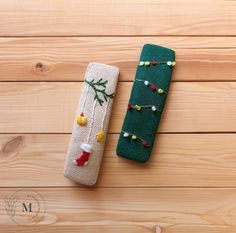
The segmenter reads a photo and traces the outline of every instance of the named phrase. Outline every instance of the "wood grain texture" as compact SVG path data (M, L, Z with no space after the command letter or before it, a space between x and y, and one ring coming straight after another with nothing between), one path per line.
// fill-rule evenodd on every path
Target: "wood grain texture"
M113 134L108 136L99 181L96 186L99 187L234 187L236 178L236 149L234 145L236 144L236 134L184 134L178 135L164 134L158 135L157 140L154 146L151 158L149 162L145 164L141 164L132 162L117 156L115 150L118 139L118 135ZM63 176L63 167L70 138L70 135L50 134L16 135L0 135L0 187L23 187L27 186L36 187L44 187L75 186L75 184Z
M81 233L121 233L152 233L236 233L236 155L236 30L236 1L228 0L179 0L131 0L127 1L121 0L40 0L36 1L24 0L1 0L0 5L0 143L0 232L39 233ZM63 168L76 107L81 91L84 73L89 62L93 61L118 66L121 72L116 96L99 180L95 188L86 188L72 182L63 176ZM126 109L135 72L142 46L148 42L175 49L177 62L167 103L150 161L146 164L139 164L116 156L115 149ZM28 204L29 187L33 188L45 198L46 210L44 218L35 226L22 226L15 224L5 210L5 200L18 190L24 188Z
M134 232L135 228L139 232L155 232L156 227L162 228L161 232L174 233L184 233L204 231L204 233L222 233L235 232L236 215L235 210L236 189L186 189L155 189L151 188L143 189L128 188L124 189L120 188L112 189L113 188L101 189L70 188L66 189L61 188L53 189L55 188L39 189L38 187L37 191L44 197L47 210L42 221L35 226L30 228L24 227L24 232L32 232L35 228L37 233L39 229L46 229L46 232L50 232L51 228L59 229L57 232L65 232L66 226L70 229L76 227L78 232L101 232L102 229L106 232L117 232L125 229L129 232ZM15 229L22 231L22 229L14 224L3 208L1 208L0 231L8 230L9 225L11 230ZM1 198L11 196L15 189L8 189L2 188L0 191L1 206L5 206Z
M173 81L217 81L236 80L235 70L236 60L236 37L94 37L79 37L52 38L48 37L46 38L0 38L0 66L1 72L0 81L82 81L87 64L92 61L114 65L120 67L120 81L133 81L142 46L146 43L151 43L173 48L176 52L176 57L177 65L173 77Z
M75 1L77 0L57 1L50 0L48 1L40 0L36 2L27 0L12 0L8 1L1 1L0 6L1 12L0 36L33 36L37 35L44 36L64 36L71 35L75 36L94 35L193 35L236 35L236 31L231 29L236 28L236 21L235 17L236 5L235 1L211 0L206 1L204 0L193 1L183 0L179 1L175 0L168 1L162 0L157 1L153 0L138 0L123 1L117 0L103 1L95 0L91 1L85 0Z
M11 83L3 82L0 87L0 133L71 133L75 111L83 83L73 82L42 82L38 83L32 82L27 82ZM172 82L165 111L160 125L159 132L236 132L236 83L232 82ZM129 98L132 84L131 82L119 82L117 90L110 125L109 132L114 133L119 133L121 129Z

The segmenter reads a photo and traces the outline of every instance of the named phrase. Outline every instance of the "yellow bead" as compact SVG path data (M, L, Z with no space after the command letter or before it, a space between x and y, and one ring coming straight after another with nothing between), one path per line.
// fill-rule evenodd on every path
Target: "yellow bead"
M176 64L176 62L174 60L172 63L172 66L175 66Z
M83 126L87 124L87 120L86 116L85 116L82 114L78 116L77 119L77 124Z
M103 130L100 130L96 135L96 140L101 143L103 142L104 136L105 134Z
M164 93L163 89L159 88L158 91L159 94L163 94Z
M141 109L141 106L137 105L135 105L135 109L138 111L142 110Z
M138 139L137 138L137 136L136 135L132 135L132 137L130 137L134 140Z
M149 61L145 61L144 64L145 66L149 66L150 64L150 62Z

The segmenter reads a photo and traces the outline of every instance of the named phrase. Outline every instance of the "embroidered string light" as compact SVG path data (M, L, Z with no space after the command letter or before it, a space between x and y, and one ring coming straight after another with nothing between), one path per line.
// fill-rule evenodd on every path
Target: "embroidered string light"
M81 148L82 152L79 157L73 160L73 164L79 166L86 166L88 162L90 156L92 152L93 147L90 143L91 134L93 129L94 121L95 110L96 108L97 102L102 106L105 100L107 102L105 110L103 116L101 124L101 130L96 134L96 138L97 142L102 143L105 135L104 128L104 123L106 118L107 108L108 108L110 99L114 97L114 93L112 94L106 94L105 89L103 90L102 91L104 99L103 101L96 91L99 89L94 88L95 93L94 102L92 109L92 113L91 120L89 128L89 132L87 138L87 143L85 143L81 144ZM83 125L87 124L87 119L82 112L78 118L77 117L77 122L79 125ZM105 88L106 86L104 85L108 82L106 81L102 81L102 79L99 80L99 81L94 84L97 85L97 83ZM85 99L82 105L83 105L82 109L84 109L84 107L86 100L87 94L87 90L86 92ZM93 85L93 81L91 81L92 83Z
M130 138L131 140L140 142L144 147L148 147L149 145L147 141L141 138L136 135L126 131L122 131L124 139L125 138Z
M85 97L82 104L82 110L81 114L77 117L77 123L81 126L83 126L87 124L87 119L83 112L84 112L84 109L88 93L90 87L92 88L95 94L94 99L94 103L92 109L92 115L90 124L89 128L89 132L87 138L87 143L85 143L81 144L82 153L81 153L79 157L73 160L73 163L78 166L86 166L93 148L92 147L89 143L91 135L91 133L93 129L95 110L97 102L102 106L104 102L108 102L103 116L101 129L96 135L96 140L101 143L103 142L104 134L105 136L104 130L103 132L105 118L107 110L107 107L111 98L114 98L114 93L110 94L106 93L106 85L108 82L108 80L103 80L102 78L97 81L93 80L89 81L85 79L85 83L87 84Z
M157 92L160 96L161 95L165 93L167 92L161 88L156 86L155 84L151 83L147 80L137 79L134 80L136 81L143 82L145 86L149 87L153 92Z
M92 132L94 122L94 118L95 110L97 102L97 99L95 99L92 110L92 116L90 125L89 130L89 132L87 138L87 143L84 143L80 145L82 152L79 157L73 160L73 164L79 166L86 166L87 164L93 148L91 144L89 144L91 132Z
M102 143L103 143L103 141L105 134L104 129L104 125L107 113L107 111L109 104L110 98L107 102L106 107L104 111L103 117L102 119L101 128L100 126L101 130L96 134L96 138L97 142Z
M87 123L87 117L83 115L85 114L82 112L77 118L77 124L81 126L85 126Z
M85 126L87 123L87 118L84 114L84 109L87 97L89 91L89 87L87 85L85 91L85 96L82 103L82 110L80 114L77 118L77 124L81 126Z
M89 131L87 138L87 142L89 143L90 137L92 130L94 122L94 118L96 105L97 103L97 98L94 102L92 110L92 114L90 126Z
M102 143L103 143L104 136L105 134L103 130L101 130L96 134L96 138L97 142Z
M114 93L109 94L105 91L108 80L103 80L102 78L95 82L94 79L90 81L86 80L85 81L86 84L88 84L85 91L86 91L85 97L82 104L82 111L78 117L77 118L77 124L81 126L85 126L87 123L87 118L84 114L84 108L89 90L89 86L90 87L94 90L95 94L94 99L98 101L101 106L102 106L105 100L107 102L110 98L114 98Z
M174 61L163 61L159 62L154 60L150 61L140 61L138 65L140 66L144 66L147 67L152 65L153 66L159 65L161 64L165 64L171 67L175 66L176 64L176 62Z
M146 109L148 108L152 110L153 112L160 111L161 111L157 106L153 105L133 105L129 103L128 105L128 109L131 110L135 109L137 111L141 111L141 110L146 108Z

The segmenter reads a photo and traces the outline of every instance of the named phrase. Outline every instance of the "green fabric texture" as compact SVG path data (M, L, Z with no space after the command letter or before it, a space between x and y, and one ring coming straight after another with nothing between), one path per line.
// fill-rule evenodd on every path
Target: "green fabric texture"
M162 112L164 107L170 84L173 67L169 66L166 64L161 64L146 66L138 66L137 69L131 93L129 103L133 105L156 105L162 111L151 111L151 109L141 109L141 111L131 110L127 110L123 124L116 151L117 155L140 162L147 162L151 153ZM145 44L140 57L140 61L152 61L154 60L158 62L175 61L175 53L173 50L160 46L149 44ZM136 79L148 81L163 89L166 93L160 95L156 92L153 91L142 82L136 80ZM127 138L123 136L123 131L132 133L148 142L149 147L145 147L137 140L130 139L131 137Z

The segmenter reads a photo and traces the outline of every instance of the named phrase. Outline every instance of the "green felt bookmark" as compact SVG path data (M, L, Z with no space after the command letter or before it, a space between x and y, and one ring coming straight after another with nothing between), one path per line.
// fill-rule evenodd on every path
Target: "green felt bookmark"
M139 63L137 61L137 69L126 114L117 146L117 155L140 162L145 162L149 159L155 138L156 133L161 117L162 112L164 107L169 88L173 68L175 65L175 52L170 49L155 45L147 44L143 47Z

